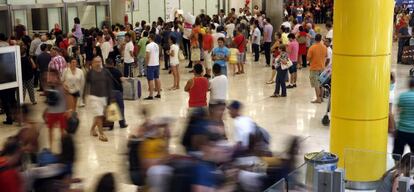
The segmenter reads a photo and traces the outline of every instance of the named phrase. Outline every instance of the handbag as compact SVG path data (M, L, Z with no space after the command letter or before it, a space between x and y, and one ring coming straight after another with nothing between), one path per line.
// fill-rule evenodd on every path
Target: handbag
M191 61L200 61L201 59L201 52L199 48L192 48L191 51Z
M289 59L287 63L285 64L281 64L281 69L284 70L289 69L293 64L293 62Z
M114 122L119 121L123 119L118 106L116 103L112 103L106 108L106 112L105 114L106 120L110 122Z
M182 50L179 50L178 56L179 60L183 61L184 59L185 61L185 57Z

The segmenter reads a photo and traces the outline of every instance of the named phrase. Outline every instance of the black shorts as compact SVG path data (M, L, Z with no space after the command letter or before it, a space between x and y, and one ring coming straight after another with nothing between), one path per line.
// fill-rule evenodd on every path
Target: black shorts
M289 73L292 74L297 72L297 62L292 62L293 64L289 69Z

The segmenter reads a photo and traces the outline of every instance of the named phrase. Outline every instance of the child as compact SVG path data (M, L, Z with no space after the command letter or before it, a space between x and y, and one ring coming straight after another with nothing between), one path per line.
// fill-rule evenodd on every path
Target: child
M48 77L48 84L50 88L46 92L47 97L46 101L47 105L46 114L46 120L49 130L49 139L50 149L52 149L54 137L53 136L53 129L56 124L59 124L59 128L61 129L61 134L64 136L67 124L66 117L67 107L64 93L64 89L62 84L60 80L60 73L56 70L50 70Z
M287 96L286 89L286 81L285 83L288 68L291 66L292 66L292 62L290 60L287 52L286 51L286 46L284 45L279 45L279 49L280 53L279 57L275 60L275 65L274 63L277 72L276 79L276 85L274 94L270 97L285 97ZM282 94L280 95L279 96L280 88L282 88Z
M212 62L211 53L214 47L214 41L213 37L211 33L211 29L209 28L207 28L206 33L203 37L203 41L204 59L204 65L206 72L205 76L203 77L210 78L211 78L211 72Z
M275 82L274 79L276 75L276 72L275 63L274 63L280 54L279 47L282 43L281 38L281 33L277 33L275 36L275 42L272 47L271 50L273 54L273 58L272 73L270 80L265 83L268 84L273 84Z
M231 69L233 77L234 76L236 75L236 66L238 63L238 57L239 51L236 47L236 45L233 45L232 48L229 49L230 54L229 58L229 62Z
M174 80L173 86L168 90L175 90L179 89L180 85L179 87L180 76L178 68L179 64L179 57L178 59L179 48L177 44L176 43L176 39L174 36L170 36L169 40L170 48L169 52L170 60L170 65Z

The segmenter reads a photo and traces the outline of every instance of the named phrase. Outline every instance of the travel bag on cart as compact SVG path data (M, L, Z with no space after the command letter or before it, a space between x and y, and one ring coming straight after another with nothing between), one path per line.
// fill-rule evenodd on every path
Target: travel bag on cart
M128 78L122 83L123 89L123 96L125 100L136 100L140 98L141 98L141 83L139 79L137 78Z
M403 49L402 60L401 60L403 64L412 64L414 60L414 46L404 46Z
M319 80L322 86L323 85L329 83L331 78L332 72L332 65L328 65L320 75L319 78Z

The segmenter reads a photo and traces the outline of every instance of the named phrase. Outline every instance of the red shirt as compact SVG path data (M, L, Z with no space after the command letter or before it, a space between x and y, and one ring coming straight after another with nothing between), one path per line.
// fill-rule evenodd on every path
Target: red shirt
M0 192L23 192L23 182L21 177L17 170L12 168L8 169L7 168L4 170L0 171ZM6 165L6 159L2 157L0 157L0 167L2 167Z
M214 43L213 40L213 36L210 34L205 34L203 37L203 50L208 51L212 50L213 48Z
M244 53L245 51L245 38L242 34L238 34L234 39L233 42L237 47L240 53Z
M209 84L208 80L206 78L202 77L194 77L193 80L193 85L190 89L189 94L189 107L203 107L207 106L207 95Z

